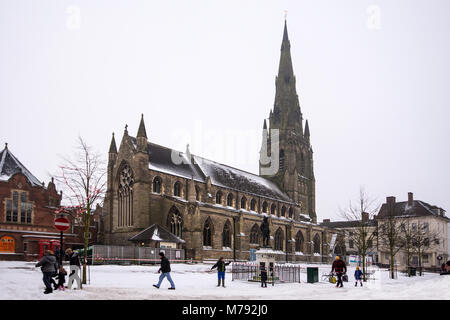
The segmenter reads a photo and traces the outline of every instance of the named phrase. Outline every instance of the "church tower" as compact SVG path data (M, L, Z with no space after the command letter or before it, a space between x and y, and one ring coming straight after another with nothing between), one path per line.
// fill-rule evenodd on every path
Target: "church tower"
M264 120L263 133L263 140L260 159L260 175L276 183L294 201L301 204L301 213L309 215L316 223L315 202L315 181L313 169L313 152L310 143L310 128L307 120L303 131L303 118L296 89L296 80L293 70L286 20L285 21L278 74L275 81L276 89L274 106L269 115L269 128ZM277 167L274 163L268 163L264 159L266 155L273 161L278 158L278 170L273 174L265 174L263 168ZM274 129L278 129L278 146L270 139L275 133ZM271 154L271 150L278 151L278 156Z

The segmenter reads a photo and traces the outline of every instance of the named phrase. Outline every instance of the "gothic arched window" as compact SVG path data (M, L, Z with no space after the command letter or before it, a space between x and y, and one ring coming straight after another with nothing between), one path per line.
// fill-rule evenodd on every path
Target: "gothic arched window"
M305 157L303 151L301 151L300 154L301 157L300 170L302 174L305 172Z
M254 199L251 200L250 209L252 211L256 211L256 200Z
M255 224L252 228L250 234L250 243L253 244L259 244L259 232L260 230L257 224Z
M271 214L274 215L275 215L276 211L276 206L277 205L273 204L271 206Z
M174 185L174 196L179 197L181 197L181 184L178 180Z
M276 232L275 235L274 240L274 244L275 250L283 250L283 233L280 227Z
M196 184L195 188L196 196L196 200L199 201L200 201L200 189Z
M264 201L262 207L262 211L263 213L267 213L267 211L268 205L266 201Z
M217 204L221 204L222 202L222 192L219 190L216 194L216 202Z
M206 246L212 246L212 237L213 231L211 219L208 216L208 218L205 222L203 230L203 245Z
M230 206L230 208L233 204L233 196L230 192L227 197L227 206Z
M153 192L157 193L161 193L161 188L162 182L160 177L155 177L153 181Z
M281 216L285 217L286 213L286 207L284 206L282 206L281 211Z
M231 226L229 221L227 221L224 226L222 236L222 241L223 247L227 247L231 248Z
M295 251L299 252L303 252L304 248L304 239L303 235L301 231L298 231L295 238Z
M313 249L314 253L320 253L320 238L319 234L316 234L313 239Z
M245 209L244 210L246 209L247 200L245 196L244 195L241 199L241 209Z
M134 177L131 168L126 164L121 171L119 176L118 199L118 227L128 226L132 226L134 221L133 220L133 193Z
M167 223L168 228L169 228L171 233L172 233L180 238L182 238L183 220L181 214L178 209L174 206L170 209L168 216Z
M290 207L288 213L289 218L293 218L293 209L294 208Z

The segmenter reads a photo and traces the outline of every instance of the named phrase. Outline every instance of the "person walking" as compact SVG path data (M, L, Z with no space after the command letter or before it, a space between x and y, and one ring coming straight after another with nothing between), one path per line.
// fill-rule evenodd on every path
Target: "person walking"
M230 264L232 262L229 262L225 263L223 257L220 257L218 261L215 263L211 269L212 270L217 267L218 273L218 283L217 287L221 286L220 285L221 279L222 281L222 286L225 287L225 276L226 266Z
M77 252L73 252L71 248L67 248L65 252L69 261L69 276L67 289L71 290L74 279L77 283L78 289L81 289L81 281L79 275L79 273L81 266L80 260Z
M363 274L359 267L360 266L357 266L355 272L354 276L355 278L355 288L357 285L358 281L360 282L360 286L364 286L362 284L362 276Z
M343 287L343 283L342 278L343 274L345 274L347 270L345 262L338 257L340 256L336 256L335 261L333 261L331 273L336 272L338 279L336 286L337 287Z
M161 273L161 274L159 278L159 281L157 285L154 284L153 286L159 289L160 286L164 278L166 277L168 281L169 281L171 285L172 286L167 289L171 290L175 290L175 285L172 279L170 274L171 270L169 261L165 256L163 252L160 252L159 254L161 261L161 266L157 273Z
M52 277L57 270L57 263L56 258L51 250L46 250L44 255L41 260L37 263L36 263L35 267L41 267L41 270L43 274L43 281L46 287L44 294L48 294L53 292L53 290L51 286L52 282Z

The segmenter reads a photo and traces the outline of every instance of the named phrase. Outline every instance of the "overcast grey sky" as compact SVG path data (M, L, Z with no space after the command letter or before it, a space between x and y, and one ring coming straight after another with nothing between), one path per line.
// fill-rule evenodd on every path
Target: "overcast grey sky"
M58 155L71 155L79 134L106 158L112 131L119 145L126 123L131 136L136 134L140 118L143 112L149 141L183 151L188 142L192 153L257 174L262 125L273 105L285 10L287 17L292 57L303 118L309 121L316 179L316 205L318 220L326 218L339 219L338 210L357 196L361 185L382 203L391 194L401 201L407 200L407 192L414 192L415 198L450 209L449 191L450 187L449 153L450 1L382 0L248 1L243 0L97 1L26 1L0 0L0 106L1 110L0 143L8 142L10 150L41 180L49 181L49 172L57 172Z

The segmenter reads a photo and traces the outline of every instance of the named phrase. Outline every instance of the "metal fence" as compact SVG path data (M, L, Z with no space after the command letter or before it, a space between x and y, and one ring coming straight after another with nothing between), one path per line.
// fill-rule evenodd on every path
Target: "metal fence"
M96 245L92 246L92 252L91 256L93 264L154 264L160 262L159 253L164 252L165 256L172 262L181 262L192 261L190 260L185 260L185 253L184 249L162 248L135 247L131 246Z
M268 276L267 283L284 282L295 282L300 283L300 278L301 270L300 266L283 265L275 264L272 270L268 269ZM253 263L232 263L232 281L237 280L253 281L258 282L260 281L260 270L258 265Z

